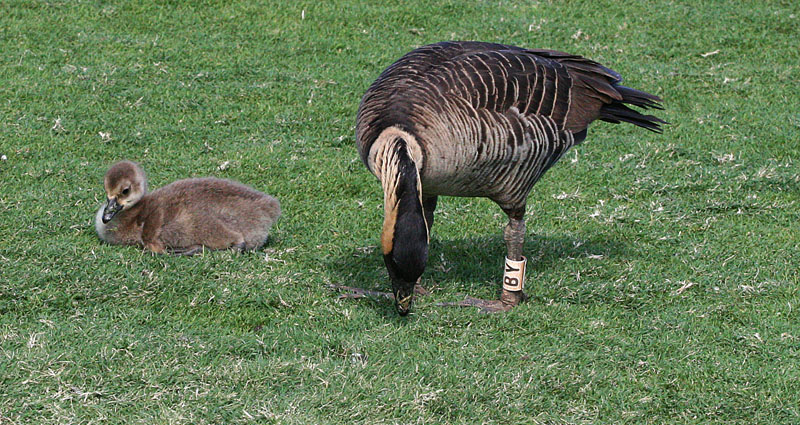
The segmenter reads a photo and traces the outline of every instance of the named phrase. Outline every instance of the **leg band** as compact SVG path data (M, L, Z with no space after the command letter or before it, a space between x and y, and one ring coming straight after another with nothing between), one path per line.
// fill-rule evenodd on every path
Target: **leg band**
M525 271L527 259L523 256L521 261L511 260L505 257L505 266L503 280L503 289L514 292L520 291L524 290Z

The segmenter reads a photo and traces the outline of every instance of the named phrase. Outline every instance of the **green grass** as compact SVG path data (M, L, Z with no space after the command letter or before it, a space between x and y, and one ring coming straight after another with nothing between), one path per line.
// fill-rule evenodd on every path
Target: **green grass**
M290 423L631 423L800 423L800 296L798 292L800 257L800 62L800 8L796 2L668 1L316 2L286 6L284 2L62 1L13 0L0 3L0 204L0 423ZM383 300L337 300L325 285L334 283L386 290L390 286L377 245L382 221L382 192L356 155L353 123L361 94L386 66L413 47L446 39L473 39L561 50L586 55L622 73L628 85L663 96L670 125L662 136L628 126L595 123L585 144L572 151L535 186L528 203L528 302L505 315L483 315L472 309L446 309L434 304L465 296L496 297L502 272L504 215L487 199L441 199L424 284L434 290L403 319ZM153 188L189 176L211 175L239 180L280 198L285 213L265 250L239 255L219 251L192 258L149 255L134 247L110 247L98 241L90 221L103 198L101 179L106 166L124 157L143 163Z

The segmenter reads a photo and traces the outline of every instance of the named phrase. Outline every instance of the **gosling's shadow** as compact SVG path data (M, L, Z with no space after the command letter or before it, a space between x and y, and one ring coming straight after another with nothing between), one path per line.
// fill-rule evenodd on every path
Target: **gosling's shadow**
M452 239L431 238L428 263L420 284L426 289L445 294L453 298L463 294L471 288L488 286L493 291L499 291L505 254L505 245L501 235ZM526 237L524 253L528 259L527 275L532 276L544 273L562 263L567 259L601 255L605 258L627 258L633 255L624 243L598 235L587 239L568 236L543 236L529 233ZM391 292L391 284L386 271L381 250L375 245L365 245L330 260L326 265L332 285L359 288L377 292ZM387 316L397 316L392 299L376 294L367 297L370 304Z

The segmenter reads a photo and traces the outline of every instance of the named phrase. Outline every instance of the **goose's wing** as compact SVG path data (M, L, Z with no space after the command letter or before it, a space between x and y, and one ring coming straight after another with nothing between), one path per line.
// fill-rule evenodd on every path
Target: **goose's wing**
M651 129L659 127L654 122L663 122L653 117L640 115L620 103L628 103L644 107L658 107L659 97L617 85L621 80L619 74L595 62L580 56L551 50L534 50L493 43L468 42L444 42L423 46L408 53L384 70L362 97L357 117L356 136L358 150L365 164L371 145L383 129L396 125L415 135L433 116L451 117L472 112L490 112L484 117L496 121L520 121L515 118L533 114L551 119L559 129L574 132L583 131L595 118L613 122L626 121Z
M583 130L592 121L598 118L603 105L622 100L622 96L615 86L621 79L619 74L595 62L580 56L551 50L532 50L492 43L470 42L451 42L427 46L431 52L420 52L430 56L425 67L418 68L420 75L442 95L459 97L467 101L474 109L488 109L502 114L514 107L523 115L534 114L549 117L561 128L573 131Z

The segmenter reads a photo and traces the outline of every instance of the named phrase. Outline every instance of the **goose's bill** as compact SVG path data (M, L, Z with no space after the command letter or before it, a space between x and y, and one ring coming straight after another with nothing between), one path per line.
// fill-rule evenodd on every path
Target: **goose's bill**
M117 202L116 198L112 198L107 200L108 201L104 209L102 217L102 222L107 223L112 220L114 216L122 210L123 206Z
M406 316L410 312L414 297L412 292L412 294L406 296L402 298L395 298L395 306L397 311L400 316Z

